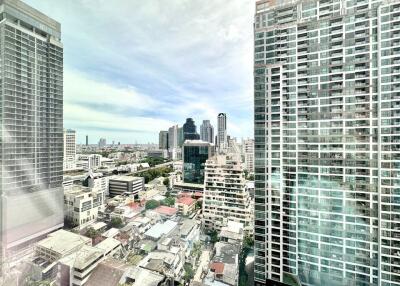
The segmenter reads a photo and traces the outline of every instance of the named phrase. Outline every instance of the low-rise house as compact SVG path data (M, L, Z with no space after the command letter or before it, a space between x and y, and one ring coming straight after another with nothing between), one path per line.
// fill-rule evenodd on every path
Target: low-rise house
M136 217L132 222L131 220L132 225L136 228L140 235L144 233L149 229L150 229L152 225L151 224L151 219L147 217Z
M196 207L196 200L195 200L192 198L187 196L183 196L183 197L178 198L175 203L175 208L179 209L178 210L178 213L184 216L188 216L194 212Z
M156 250L151 252L139 263L139 267L171 277L174 277L176 281L180 281L184 271L183 268L184 262L182 256L180 252L174 253L168 251Z
M107 197L109 194L109 177L103 175L103 173L94 173L90 170L88 174L84 180L83 179L82 185L88 187L92 189L99 189L103 191Z
M242 223L240 223L233 221L228 221L227 225L221 228L221 230L219 235L220 239L220 241L229 243L241 246L243 242L244 236L244 227Z
M215 254L210 264L210 270L202 283L207 286L226 285L237 286L239 277L239 260L240 246L233 244L222 242L217 242L214 247Z
M170 220L165 221L165 222L156 224L147 231L144 234L145 238L156 241L162 237L163 235L167 235L170 233L177 227L178 223L174 221Z
M88 279L85 286L118 286L123 284L127 282L127 273L129 269L130 269L128 265L123 262L110 258L108 258L97 265Z
M170 219L175 217L178 211L177 209L173 207L164 206L160 206L153 210L153 211L157 213L161 216L162 219Z

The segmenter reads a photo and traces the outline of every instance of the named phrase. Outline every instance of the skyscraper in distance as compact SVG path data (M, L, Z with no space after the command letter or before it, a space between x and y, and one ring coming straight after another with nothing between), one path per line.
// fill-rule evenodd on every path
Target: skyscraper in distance
M168 148L168 131L160 131L159 134L159 149L163 150L167 150Z
M210 142L208 143L213 143L214 139L214 127L211 125L210 120L203 120L203 122L201 126L200 127L200 139L203 141Z
M228 141L227 140L227 117L225 113L219 113L218 116L217 121L218 127L217 125L218 132L217 136L218 142L216 142L217 144L217 148L221 151L226 149Z
M64 130L64 149L63 170L68 170L75 169L76 167L76 131L71 129L68 129Z
M90 145L89 144L88 139L88 135L86 135L86 146Z
M62 187L63 173L63 46L61 42L61 27L58 22L18 0L0 0L0 40L2 52L0 56L1 91L0 96L0 169L1 217L0 222L2 255L2 266L10 264L20 250L27 249L32 242L44 236L51 231L63 226L63 191Z
M399 209L400 141L400 1L359 0L306 1L265 0L256 2L255 26L254 84L255 118L255 285L273 285L279 282L298 281L303 285L368 285L389 286L400 285L400 213Z
M198 140L200 139L200 135L197 132L197 128L193 119L191 118L187 118L185 123L183 125L183 132L184 140Z

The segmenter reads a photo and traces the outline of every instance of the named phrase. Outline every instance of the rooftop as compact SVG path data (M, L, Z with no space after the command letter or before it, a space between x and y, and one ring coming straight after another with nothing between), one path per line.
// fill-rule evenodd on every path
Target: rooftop
M187 205L189 206L195 203L197 201L195 200L190 197L185 196L187 197L182 197L177 200L177 203Z
M150 270L139 267L135 267L128 271L127 276L135 281L133 285L134 286L151 286L158 285L165 279L164 275L158 273Z
M95 261L102 256L103 256L104 252L102 249L98 249L98 246L94 247L85 245L76 253L71 255L76 255L74 265L73 263L74 267L75 268L83 270L84 269Z
M167 222L162 223L158 223L156 224L145 233L146 236L156 239L159 239L162 235L167 234L168 234L176 228L177 224L178 223L170 220L165 221Z
M93 271L87 282L84 284L87 286L116 286L120 285L120 283L124 274L128 269L128 267L125 263L112 259L107 259L98 265Z
M39 242L38 242L37 246L43 248L50 249L55 252L62 256L66 255L75 249L85 244L90 244L91 240L90 238L80 235L67 231L63 230L59 230L48 235L48 237Z
M119 176L115 175L117 176L111 176L109 180L120 181L131 182L140 180L141 182L143 179L143 177L126 176Z
M176 208L164 206L160 206L153 210L156 212L163 215L172 216L176 214L178 210Z

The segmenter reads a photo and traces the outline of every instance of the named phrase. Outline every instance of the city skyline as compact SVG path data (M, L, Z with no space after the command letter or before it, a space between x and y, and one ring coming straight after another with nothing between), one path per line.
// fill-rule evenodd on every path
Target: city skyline
M176 122L183 123L188 116L199 123L208 118L215 127L217 113L224 112L231 118L228 128L234 137L251 137L253 132L252 119L252 45L254 5L253 1L214 1L204 6L202 1L172 1L168 10L162 9L163 3L159 1L136 2L132 1L120 1L115 5L109 1L97 1L95 6L91 1L74 2L61 1L55 5L50 1L26 0L27 4L56 18L63 27L63 38L65 50L64 75L64 127L77 130L77 143L85 143L85 135L89 135L90 144L94 144L101 137L123 143L137 143L157 142L159 129L165 130ZM161 16L157 11L164 11Z

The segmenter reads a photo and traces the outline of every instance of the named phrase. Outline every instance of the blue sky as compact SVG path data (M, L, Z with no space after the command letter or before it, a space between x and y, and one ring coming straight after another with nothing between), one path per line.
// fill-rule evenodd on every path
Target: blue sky
M25 0L25 2L60 22L62 26L62 40L64 44L64 127L78 130L78 143L84 142L87 133L90 143L97 143L100 137L106 137L108 142L134 143L158 142L158 131L175 124L183 125L186 117L193 117L199 129L202 119L210 119L215 127L218 112L226 112L228 116L228 134L238 137L252 137L253 94L252 89L252 30L254 10L254 0L167 0L56 0Z

